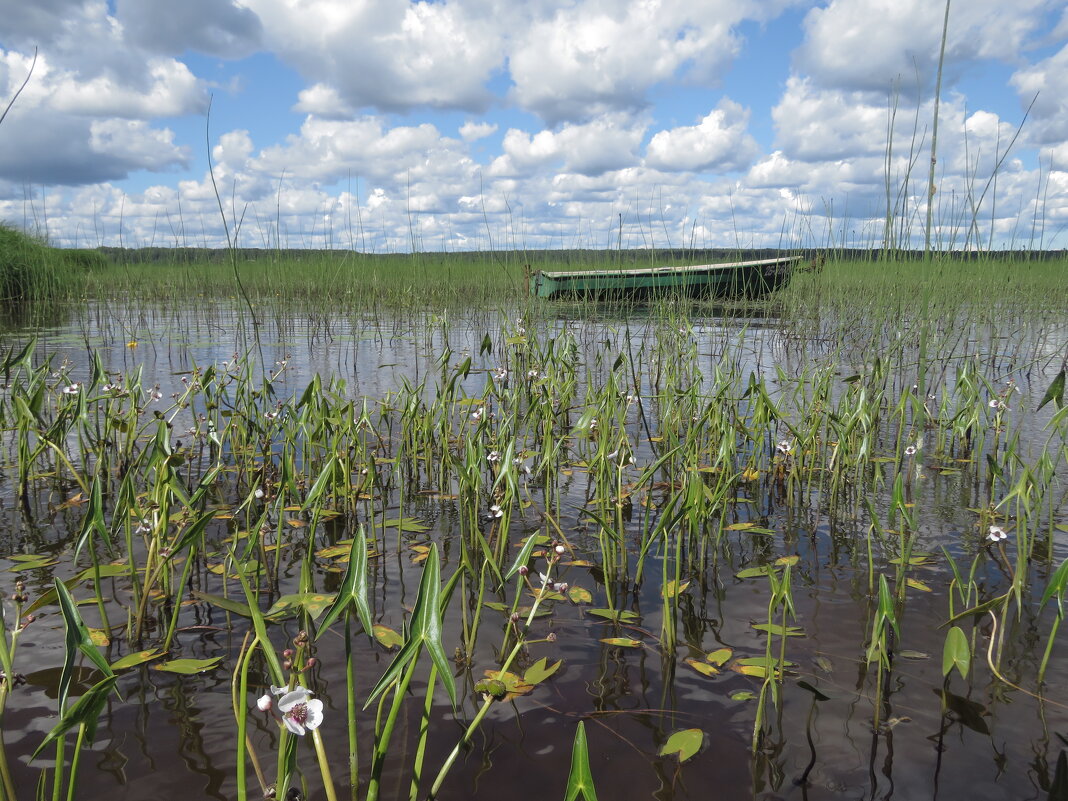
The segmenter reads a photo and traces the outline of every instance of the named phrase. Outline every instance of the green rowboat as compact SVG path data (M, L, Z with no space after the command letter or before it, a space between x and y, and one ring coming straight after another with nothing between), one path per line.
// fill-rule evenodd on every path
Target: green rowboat
M804 257L793 256L741 262L670 267L576 271L536 271L530 283L530 293L543 298L555 298L564 296L600 299L625 298L675 294L716 297L754 297L774 290L787 282L793 269Z

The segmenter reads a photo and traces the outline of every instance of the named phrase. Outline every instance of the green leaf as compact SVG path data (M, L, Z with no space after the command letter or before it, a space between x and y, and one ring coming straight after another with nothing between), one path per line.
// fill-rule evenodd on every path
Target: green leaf
M335 601L335 596L319 593L297 593L280 596L268 611L264 613L264 618L271 621L279 621L296 616L301 609L305 609L314 621L323 611Z
M593 598L590 591L578 586L574 586L569 588L567 595L572 603L591 603Z
M325 618L320 626L316 639L322 634L351 603L368 636L372 634L371 614L367 592L367 544L362 525L351 543L346 572L335 600L328 610Z
M144 663L160 657L165 653L159 649L152 649L130 653L111 664L112 670L117 671L127 669Z
M732 649L728 648L721 648L707 654L705 658L707 662L713 665L720 666L726 663L731 657L733 653Z
M943 652L942 672L944 677L948 676L955 667L963 679L966 679L970 664L970 647L965 633L958 626L953 626L947 634Z
M245 603L221 596L193 590L192 594L199 599L209 603L222 609L245 617L252 617L250 607Z
M699 751L704 743L705 735L702 730L694 728L674 732L658 752L662 756L676 753L680 762L685 762Z
M418 518L410 517L404 517L385 520L382 525L385 528L393 527L403 532L421 533L430 530L430 526L423 524Z
M91 743L107 697L113 689L118 677L113 674L107 676L91 688L83 695L62 716L60 720L35 750L31 758L36 758L47 746L61 737L68 731L76 726L85 725L86 744Z
M618 637L616 638L602 638L600 641L613 646L632 648L638 648L642 647L642 641L635 639Z
M784 627L780 624L768 623L763 623L759 624L751 624L751 627L757 630L777 636L805 636L803 629L801 627L791 626Z
M558 670L562 663L562 660L556 662L550 666L547 663L547 657L543 657L528 668L525 672L523 678L524 682L533 685L537 685L553 675Z
M565 801L575 801L581 795L585 801L597 801L597 798L590 766L587 744L583 721L579 721L576 731L572 752L571 766L565 796Z
M403 637L396 631L382 624L373 624L372 629L373 635L379 643L388 649L396 647L401 647L404 643Z
M63 668L61 672L59 689L60 709L65 708L77 653L81 652L108 677L114 675L112 669L98 649L92 642L88 628L78 613L76 605L63 582L58 579L54 580L55 588L66 630L65 639L65 658Z
M190 675L208 671L218 667L222 657L217 657L208 659L193 659L185 658L168 661L155 666L156 670L176 673L186 675Z
M757 567L747 568L742 570L735 574L735 577L741 579L752 578L766 576L775 571L775 567L771 565L763 565Z
M1041 410L1051 399L1059 410L1064 407L1064 399L1066 371L1063 367L1054 379L1044 395L1036 411Z
M738 691L730 695L731 700L740 701L754 700L757 696L751 691L746 690L742 691Z
M605 608L587 609L589 614L611 620L615 622L622 622L626 623L639 621L640 617L635 613L627 610L617 610Z
M693 658L687 658L684 661L700 673L709 677L719 674L720 671L714 666L706 662L703 662Z
M441 589L440 570L437 543L434 543L424 564L416 602L410 622L407 638L400 651L370 693L365 704L364 709L396 679L411 660L417 657L420 650L425 647L437 669L439 677L447 690L454 709L456 705L456 689L450 664L445 654L441 641L442 628L440 602Z

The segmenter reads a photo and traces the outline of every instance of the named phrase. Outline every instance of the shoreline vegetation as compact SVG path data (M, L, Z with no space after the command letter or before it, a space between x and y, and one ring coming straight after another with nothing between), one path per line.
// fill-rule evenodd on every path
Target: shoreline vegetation
M1068 256L1067 251L952 251L925 256L921 250L846 249L842 248L764 249L528 250L380 254L337 250L162 248L57 249L10 226L0 225L0 307L25 325L41 313L47 317L56 303L120 297L142 301L237 296L236 275L248 297L261 305L324 301L351 306L511 305L529 302L527 278L535 270L576 270L696 264L762 258L791 253L823 265L819 273L802 267L785 288L760 303L790 303L790 298L803 299L815 291L826 300L840 293L843 299L858 300L856 292L944 290L955 298L997 302L1010 294L1031 296L1046 303L1068 300L1065 278Z

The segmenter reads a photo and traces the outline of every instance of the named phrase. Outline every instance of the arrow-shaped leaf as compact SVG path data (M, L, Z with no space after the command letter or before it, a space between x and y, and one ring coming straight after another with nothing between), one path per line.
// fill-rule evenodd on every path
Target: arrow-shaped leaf
M335 601L329 608L321 625L317 637L322 635L339 616L352 603L368 637L372 635L371 612L367 595L367 544L362 526L354 537L350 550L347 568Z
M456 689L450 665L441 642L442 629L439 602L441 592L440 567L436 542L425 561L415 606L404 645L370 693L365 704L364 709L396 679L412 659L417 658L419 651L425 646L449 695L454 708L456 704Z

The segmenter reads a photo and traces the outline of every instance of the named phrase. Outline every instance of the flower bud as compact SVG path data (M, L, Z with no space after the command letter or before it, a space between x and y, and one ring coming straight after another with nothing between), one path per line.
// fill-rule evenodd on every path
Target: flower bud
M265 694L257 700L257 706L260 711L269 711L273 706L273 701L270 695Z
M523 565L519 567L518 571L521 576L527 576L529 573L529 566Z

